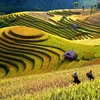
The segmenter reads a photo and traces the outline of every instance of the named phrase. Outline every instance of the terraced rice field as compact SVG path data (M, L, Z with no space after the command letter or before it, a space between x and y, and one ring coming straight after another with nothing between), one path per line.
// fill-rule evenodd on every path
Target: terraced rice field
M44 73L59 70L69 69L74 68L81 67L86 63L89 61L84 59L85 60L79 59L81 60L70 61L64 60L63 55L65 51L69 49L68 46L65 48L63 48L63 43L65 40L60 41L60 44L59 42L55 44L53 41L54 39L56 43L57 42L63 38L55 37L53 36L48 33L45 32L35 28L31 28L24 26L13 26L15 27L11 27L5 28L1 30L0 39L0 61L1 69L0 69L2 73L0 78L5 77L5 78L10 77L21 76L26 75ZM69 43L75 45L69 41L65 42L68 44ZM77 48L77 44L76 47L74 45L74 49ZM76 52L79 53L80 49ZM86 53L85 47L83 51L85 51ZM90 46L88 49L89 49L92 47ZM3 66L5 67L2 67Z
M39 18L32 16L28 12L18 13L9 14L9 15L0 16L0 20L7 24L7 26L11 26L10 27L2 28L0 31L0 63L1 67L0 69L2 73L0 75L1 79L2 77L6 77L4 78L18 76L33 74L37 74L60 70L75 68L84 66L84 64L88 63L90 59L91 55L87 57L83 57L89 52L93 55L92 59L94 60L96 58L100 57L100 53L97 52L100 50L99 43L98 41L96 44L86 45L82 44L82 41L91 39L93 40L97 38L99 42L100 35L100 31L98 26L95 26L91 24L88 24L84 22L77 20L70 19L71 17L66 18L68 17L66 16L75 15L77 16L81 13L76 12L64 11L50 11L52 12L48 12L48 17L51 13L55 16L62 16L59 20L51 19L52 23L49 22ZM66 51L70 50L70 49L74 50L78 56L74 61L68 61L64 60L63 55ZM71 25L76 24L78 25L78 29L74 29Z
M25 99L25 100L29 99L34 100L34 99L39 100L43 99L41 100L50 100L50 98L55 98L53 99L56 100L55 97L60 98L64 100L67 98L69 99L67 100L75 100L77 98L85 98L83 95L82 97L83 91L86 96L86 98L91 98L91 96L96 95L94 98L96 100L96 98L100 98L99 96L99 92L95 92L98 91L100 91L99 86L100 88L100 77L99 79L100 73L100 67L98 66L87 66L89 67L76 68L68 70L59 71L55 72L47 73L39 75L38 74L34 75L25 76L21 77L17 77L6 79L1 79L0 82L0 87L1 99L13 100L14 99ZM73 80L71 76L74 71L76 71L78 75L80 80L81 80L81 84L77 86L77 85L74 86L73 84ZM85 74L90 70L93 70L93 74L95 78L94 82L89 82L89 81ZM73 99L70 98L74 97L73 98ZM87 88L87 93L86 91ZM77 94L78 92L78 96ZM80 95L81 93L81 97ZM95 83L96 82L98 83ZM67 92L64 92L65 91Z
M46 21L42 14L36 16L30 12L22 12L5 15L0 16L0 28L1 26L0 33L0 100L13 100L17 99L24 100L22 99L29 100L64 100L68 99L69 100L75 100L78 98L83 100L85 96L80 96L84 92L87 99L91 99L91 94L94 100L95 100L100 98L98 95L99 94L99 82L96 78L100 77L99 67L100 63L100 27L96 25L91 24L78 20L77 19L80 14L81 13L73 11L67 10L52 10L44 14L47 16ZM63 56L65 52L71 50L73 50L77 54L77 58L72 61L68 60L65 60ZM73 81L71 75L75 70L78 74L82 84L78 87L76 85L74 89L72 85ZM95 77L96 81L94 81L95 89L92 87L92 83L89 83L86 74L89 70L93 70L93 74ZM78 26L77 28L74 28L74 24ZM84 91L85 87L88 92ZM76 16L74 20L73 16ZM77 88L79 91L77 93ZM78 96L75 94L79 94ZM42 17L37 16L42 16ZM98 90L98 94L97 93Z

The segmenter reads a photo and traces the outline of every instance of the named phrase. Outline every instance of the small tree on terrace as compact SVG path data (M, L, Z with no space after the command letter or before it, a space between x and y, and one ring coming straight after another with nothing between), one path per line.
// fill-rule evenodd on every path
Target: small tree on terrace
M85 5L83 3L82 8L84 13L85 7Z
M74 2L74 9L77 9L78 7L78 2Z
M91 9L90 13L92 14L94 11L94 5L91 5Z
M96 4L94 4L94 12L96 12L98 5Z
M40 11L40 8L39 7L35 7L36 12L37 11Z
M100 0L97 5L97 8L100 9Z

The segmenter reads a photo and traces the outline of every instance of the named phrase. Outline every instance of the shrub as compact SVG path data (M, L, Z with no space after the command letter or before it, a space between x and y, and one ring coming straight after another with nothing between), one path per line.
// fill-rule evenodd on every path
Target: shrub
M100 2L98 2L97 7L98 8L100 9Z
M40 8L39 7L35 7L35 11L40 11Z
M83 3L82 8L84 12L85 9L85 5Z

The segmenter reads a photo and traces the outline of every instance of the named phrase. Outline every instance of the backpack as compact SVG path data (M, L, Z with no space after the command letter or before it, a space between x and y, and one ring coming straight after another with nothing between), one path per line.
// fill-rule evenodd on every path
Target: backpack
M86 76L89 77L89 73L86 73Z
M74 74L70 75L73 77L71 78L74 78Z

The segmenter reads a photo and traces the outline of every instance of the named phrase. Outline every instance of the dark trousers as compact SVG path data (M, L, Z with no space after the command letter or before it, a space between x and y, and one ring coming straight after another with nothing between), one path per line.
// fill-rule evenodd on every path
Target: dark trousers
M79 77L74 77L74 82L75 84L79 84L81 81L77 78Z
M90 75L89 77L91 82L92 78L94 81L94 77Z

